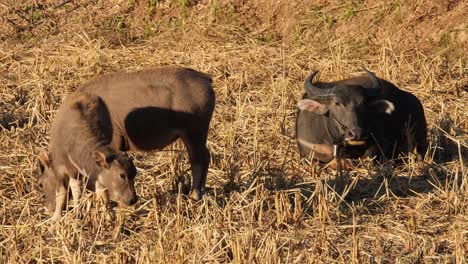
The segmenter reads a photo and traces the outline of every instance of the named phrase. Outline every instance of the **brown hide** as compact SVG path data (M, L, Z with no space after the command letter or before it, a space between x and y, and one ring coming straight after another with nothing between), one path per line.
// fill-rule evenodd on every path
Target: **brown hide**
M163 148L178 139L182 139L187 149L192 169L193 180L191 198L197 200L201 199L205 184L209 160L209 153L206 147L208 130L215 104L215 98L211 77L203 73L191 69L174 67L157 68L128 73L117 73L100 76L78 88L79 92L86 92L101 97L110 113L113 133L111 146L120 150L148 151Z
M129 73L117 73L100 76L78 88L78 91L82 91L99 96L105 103L111 115L113 133L112 146L117 147L122 150L150 150L163 148L179 137L200 137L199 141L205 141L215 102L214 92L211 86L212 79L207 75L190 69L169 67L164 68L145 70Z

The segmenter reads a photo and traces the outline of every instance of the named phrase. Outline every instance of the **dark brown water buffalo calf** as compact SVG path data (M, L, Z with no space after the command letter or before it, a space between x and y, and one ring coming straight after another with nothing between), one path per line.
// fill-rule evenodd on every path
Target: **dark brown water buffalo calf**
M203 73L188 68L165 67L167 68L152 69L129 73L119 73L102 75L79 87L75 93L86 93L94 96L98 96L109 115L110 128L104 131L110 134L110 143L106 146L115 152L131 150L140 151L148 151L163 148L181 137L187 149L191 165L193 181L190 197L196 200L201 199L204 191L210 156L206 145L208 130L215 104L215 98L211 77Z
M44 190L47 209L54 211L53 219L58 220L61 216L61 212L65 203L67 194L67 187L70 187L76 206L81 194L81 177L88 174L87 188L95 191L107 200L107 193L114 200L120 203L129 205L135 203L137 198L134 189L134 179L136 172L132 159L125 154L109 146L112 138L110 116L102 100L97 96L84 92L75 92L68 96L64 103L62 104L52 125L51 138L48 152L44 151L39 156L42 175L40 180Z
M363 67L368 76L357 77L334 82L312 82L317 72L313 72L305 81L305 94L298 104L298 113L296 123L296 136L301 156L313 155L315 159L324 162L334 161L334 145L345 147L345 154L347 158L370 157L392 158L404 153L408 153L415 149L424 156L427 148L427 126L423 108L417 97L410 93L400 89L388 81L379 78Z

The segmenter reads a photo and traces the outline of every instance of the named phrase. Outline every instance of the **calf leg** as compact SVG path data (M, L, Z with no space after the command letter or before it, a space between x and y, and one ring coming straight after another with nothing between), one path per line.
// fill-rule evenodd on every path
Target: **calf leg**
M205 187L210 157L209 151L206 147L206 137L188 136L190 137L184 137L182 138L187 149L191 166L192 176L192 186L191 190L190 197L195 200L199 200L202 198Z
M207 168L204 171L203 175L202 173L202 181L201 185L202 193L204 193L205 192L207 176L209 166L210 158L210 154L205 145L204 147L204 154L206 163L205 167Z
M81 194L81 184L80 180L72 178L70 178L69 181L69 185L72 192L72 194L75 208L76 207L78 207Z
M55 205L56 205L54 213L52 217L53 222L54 221L59 221L62 215L62 210L66 202L67 190L64 185L62 181L61 183L57 184L56 189L56 201Z

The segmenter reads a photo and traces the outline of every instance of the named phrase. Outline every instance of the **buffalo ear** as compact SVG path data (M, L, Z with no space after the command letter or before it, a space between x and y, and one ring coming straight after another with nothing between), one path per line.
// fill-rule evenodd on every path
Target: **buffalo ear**
M387 100L377 100L371 103L371 106L376 112L381 113L385 113L389 115L390 115L395 111L395 107L393 103Z
M44 150L38 155L39 162L40 160L40 165L41 165L45 168L50 168L52 164L52 160L48 152Z
M309 99L303 99L298 102L297 107L301 110L312 112L316 114L323 115L327 114L329 110L327 106L318 102L318 101L313 100Z
M97 165L100 167L108 169L109 168L109 164L108 164L106 155L102 152L98 151L94 151L92 154L94 159L95 159Z

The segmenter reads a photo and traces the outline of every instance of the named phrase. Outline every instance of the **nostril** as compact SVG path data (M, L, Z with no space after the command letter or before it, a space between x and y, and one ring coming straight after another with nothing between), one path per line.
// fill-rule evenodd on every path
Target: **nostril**
M130 201L130 205L134 205L138 200L138 198L139 197L136 196L132 197Z

